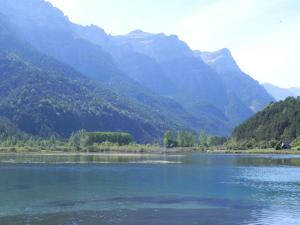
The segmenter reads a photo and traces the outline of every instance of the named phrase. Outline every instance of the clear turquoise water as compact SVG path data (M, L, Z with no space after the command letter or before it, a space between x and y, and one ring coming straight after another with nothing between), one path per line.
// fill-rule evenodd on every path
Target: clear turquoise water
M67 157L59 156L32 156L0 155L0 225L109 225L190 225L194 224L213 225L286 225L300 224L300 156L268 155L238 155L192 154L191 155L165 156L74 156Z

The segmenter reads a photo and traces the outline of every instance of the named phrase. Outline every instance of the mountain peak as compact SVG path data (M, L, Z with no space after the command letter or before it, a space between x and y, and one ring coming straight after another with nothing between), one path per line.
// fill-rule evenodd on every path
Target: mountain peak
M142 31L144 30L138 29L133 31L132 31L127 35L132 36L149 36L156 35L148 32L146 32Z
M219 54L224 56L231 57L232 59L231 51L227 48L223 48L214 52L216 53L214 54Z
M233 57L229 49L225 48L212 52L202 52L196 51L195 54L199 56L200 55L203 61L214 68L216 70L223 73L226 72L238 71L240 72L241 71L239 67Z
M136 29L138 30L134 30L129 33L129 35L141 34L145 34L147 33L143 31L140 29Z
M184 56L193 56L192 52L187 44L179 39L176 35L167 35L163 33L151 33L145 32L141 30L135 30L126 35L113 36L114 41L117 45L126 46L130 46L131 50L151 57L158 61L162 61L176 58Z
M135 37L148 37L163 36L167 36L163 33L154 33L146 32L140 29L136 29L138 30L131 31L128 35L128 36Z

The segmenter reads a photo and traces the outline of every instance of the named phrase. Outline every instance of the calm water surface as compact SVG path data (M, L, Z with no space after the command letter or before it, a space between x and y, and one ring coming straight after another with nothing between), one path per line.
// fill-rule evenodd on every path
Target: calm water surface
M134 156L126 155L70 156L0 155L0 225L154 225L271 225L300 225L300 156L268 155L238 155L192 154L190 155L164 156Z

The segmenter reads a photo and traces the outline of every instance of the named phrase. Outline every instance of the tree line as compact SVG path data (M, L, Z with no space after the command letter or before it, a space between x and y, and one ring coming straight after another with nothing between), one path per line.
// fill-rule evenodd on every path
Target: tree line
M54 135L52 135L46 138L31 136L27 134L19 133L12 135L8 135L0 130L0 147L17 147L15 148L22 147L38 148L47 149L54 149L57 147L64 147L69 148L67 147L78 149L82 148L96 144L109 143L119 145L126 145L133 144L134 140L131 134L123 132L88 132L84 130L80 130L76 132L72 133L69 139L61 139Z
M134 142L133 136L128 133L122 132L86 132L85 130L81 130L72 134L69 140L70 145L74 146L75 147L83 147L90 146L94 144L100 144L106 142L112 143L120 145L128 145Z
M164 133L163 142L164 147L168 148L183 147L195 147L196 145L204 147L208 147L219 146L223 145L227 140L227 139L228 138L209 135L204 131L201 132L197 141L195 133L188 131L179 131L175 133L169 130Z
M73 149L77 151L95 146L93 147L108 145L113 145L124 146L134 144L134 139L131 134L123 132L88 132L84 130L79 130L79 131L72 133L68 139L62 139L58 136L52 135L47 138L44 138L21 133L16 133L15 135L5 134L0 131L0 147L5 148L25 148L47 150L51 150L62 149L66 151ZM221 146L228 140L226 138L209 135L206 132L202 131L198 137L198 139L195 133L188 131L180 131L176 132L168 131L164 134L162 145L167 148L183 147L184 148L200 146L204 148L208 147Z

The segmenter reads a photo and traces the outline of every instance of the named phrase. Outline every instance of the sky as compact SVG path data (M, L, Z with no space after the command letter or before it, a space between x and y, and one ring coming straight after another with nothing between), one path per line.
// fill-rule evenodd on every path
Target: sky
M213 51L223 48L231 49L232 54L243 71L249 74L261 83L268 82L281 87L287 87L300 86L300 0L294 0L47 0L60 9L69 17L72 22L84 25L94 24L102 28L108 33L114 35L128 33L133 30L140 29L144 31L156 33L176 34L194 50Z

